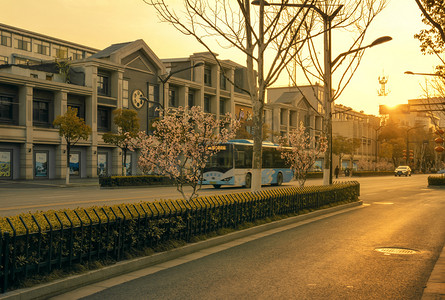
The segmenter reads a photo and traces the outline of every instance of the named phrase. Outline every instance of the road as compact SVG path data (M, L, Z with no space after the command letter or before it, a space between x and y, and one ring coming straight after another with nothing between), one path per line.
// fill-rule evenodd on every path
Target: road
M364 202L363 207L330 217L318 219L287 230L234 246L218 252L183 263L125 283L113 286L83 299L312 299L420 299L425 285L445 242L445 189L427 188L425 175L407 177L361 178L361 198ZM390 248L394 251L379 252L379 248Z

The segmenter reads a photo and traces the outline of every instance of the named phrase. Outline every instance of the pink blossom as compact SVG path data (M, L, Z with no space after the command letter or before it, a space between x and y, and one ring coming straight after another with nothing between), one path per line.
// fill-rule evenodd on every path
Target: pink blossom
M327 142L326 138L320 137L317 142L314 137L311 138L309 134L305 130L304 124L300 124L300 127L290 132L287 138L284 137L280 138L279 145L280 145L279 149L281 152L281 156L293 171L296 178L301 186L304 186L307 177L307 173L314 164L318 156L326 151L327 147Z
M137 138L133 140L134 147L140 150L138 165L146 173L156 174L168 176L175 181L178 190L187 201L198 196L197 192L201 189L202 171L210 157L216 154L220 150L216 146L233 138L240 124L228 114L221 116L217 121L214 115L205 113L198 107L187 108L180 107L170 111L166 114L161 109L159 119L160 120L154 123L155 130L152 135L148 135L144 132L140 132ZM185 185L192 186L192 192L187 198L184 191Z

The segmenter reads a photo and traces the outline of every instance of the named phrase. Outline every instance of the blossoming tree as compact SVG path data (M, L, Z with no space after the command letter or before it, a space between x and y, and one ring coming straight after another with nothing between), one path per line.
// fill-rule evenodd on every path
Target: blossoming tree
M327 142L326 138L322 137L317 141L306 132L302 123L300 127L290 132L287 138L285 137L280 138L279 143L279 149L281 152L281 156L294 172L294 177L299 181L300 186L304 186L309 169L314 165L317 157L326 151L327 147Z
M185 108L180 107L167 113L161 110L159 120L154 123L155 130L151 136L141 131L135 141L135 145L140 151L139 166L144 172L168 176L175 181L177 189L182 195L184 199L189 200L198 196L197 192L201 189L202 171L210 157L219 151L218 145L227 141L235 136L239 123L227 114L218 120L213 115L204 113L200 107ZM189 186L193 189L187 198L184 186Z

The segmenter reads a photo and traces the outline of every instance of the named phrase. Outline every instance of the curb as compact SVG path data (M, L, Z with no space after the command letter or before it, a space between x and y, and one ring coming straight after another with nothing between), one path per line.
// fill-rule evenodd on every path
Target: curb
M110 266L65 278L52 282L13 291L0 295L0 299L16 300L33 299L44 299L61 294L114 277L135 271L184 256L204 249L216 246L238 239L294 223L303 221L312 218L362 205L363 201L359 201L316 211L257 226L204 240L196 243L190 244L164 252L158 253L145 257L138 258L127 261L122 261Z
M443 247L440 255L434 266L433 270L429 278L425 288L421 300L436 300L445 299L445 247Z

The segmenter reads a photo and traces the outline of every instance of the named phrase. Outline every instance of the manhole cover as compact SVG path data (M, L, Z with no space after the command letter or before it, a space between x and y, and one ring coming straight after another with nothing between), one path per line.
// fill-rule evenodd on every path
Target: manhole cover
M374 250L387 254L398 254L407 255L419 253L419 251L411 249L401 248L377 248Z

